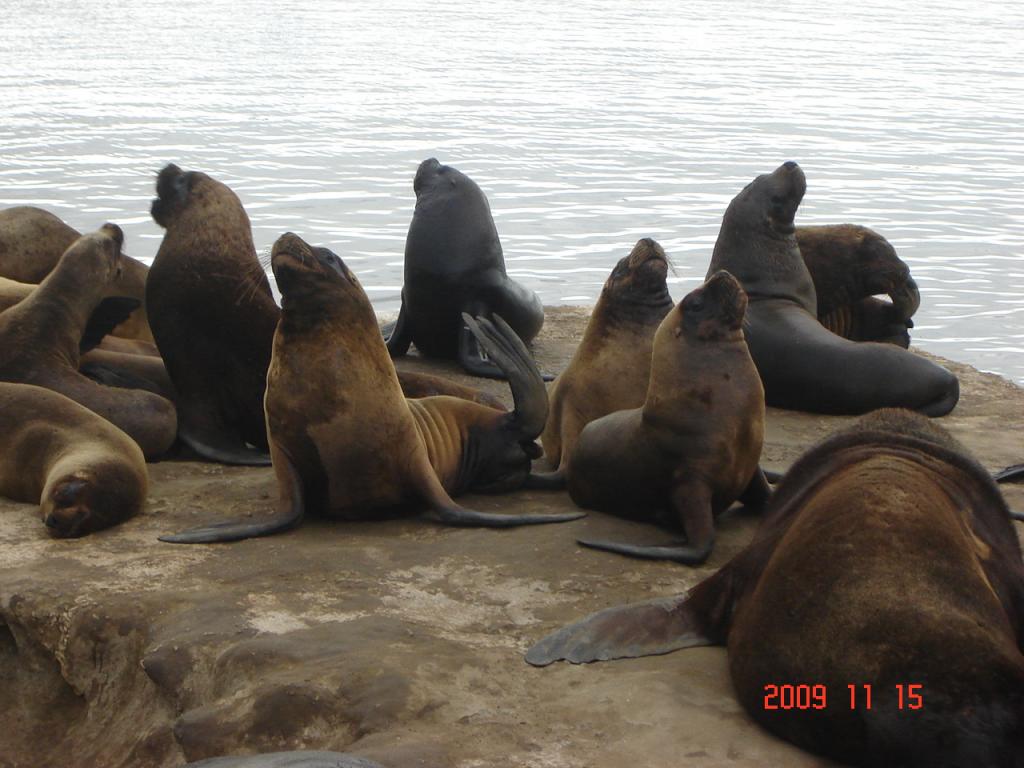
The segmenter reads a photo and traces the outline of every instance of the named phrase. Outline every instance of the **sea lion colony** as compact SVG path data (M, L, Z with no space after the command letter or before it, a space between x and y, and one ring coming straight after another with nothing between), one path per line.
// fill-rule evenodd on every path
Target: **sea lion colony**
M727 644L736 693L754 720L801 747L848 763L872 765L1024 765L1024 567L1009 513L994 482L959 445L924 416L941 416L954 408L959 392L954 375L906 350L921 293L885 238L857 225L803 228L793 224L807 181L792 161L746 185L726 211L705 284L674 305L666 289L667 256L646 237L613 269L571 363L548 392L525 346L544 322L537 297L508 278L487 198L470 178L432 159L421 164L414 183L417 201L406 249L406 281L399 321L382 335L359 280L336 254L288 232L274 244L271 263L284 297L280 311L273 301L242 204L227 185L170 164L159 173L152 217L168 231L148 276L122 254L123 236L114 224L82 237L51 215L30 206L0 211L0 376L0 494L39 504L46 530L56 537L79 536L129 519L145 504L145 461L171 456L273 466L280 492L278 512L262 522L216 522L164 539L175 542L227 541L284 531L310 514L360 520L413 511L444 524L502 527L573 520L577 515L485 514L463 508L451 498L468 489L500 493L524 486L567 490L580 506L674 526L684 539L676 545L584 543L628 555L700 563L714 542L713 516L737 500L765 515L752 545L686 596L603 612L543 640L526 657L539 666L563 658L576 662L660 653L699 644ZM806 453L772 492L759 468L766 403L823 413L879 411ZM914 726L888 708L869 715L815 711L810 697L847 677L884 686L906 678L932 706ZM389 356L404 354L412 343L424 354L455 357L469 372L508 379L515 405L508 413L480 393L441 379L397 374ZM806 686L809 706L768 707L766 689Z

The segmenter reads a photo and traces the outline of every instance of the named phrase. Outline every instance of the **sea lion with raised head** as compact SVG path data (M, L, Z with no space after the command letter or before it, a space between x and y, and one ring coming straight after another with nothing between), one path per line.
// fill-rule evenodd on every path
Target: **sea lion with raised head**
M725 214L707 274L726 269L740 281L749 296L745 333L749 349L763 382L768 405L817 413L856 414L884 407L906 407L933 417L951 412L959 397L959 384L954 374L919 356L891 344L850 341L827 330L818 320L815 286L796 242L794 216L806 190L805 174L796 163L789 160L772 173L757 177L732 200Z
M892 245L881 235L867 227L851 224L796 226L795 235L800 252L815 285L818 320L831 332L853 341L874 341L890 343L907 348L910 342L909 329L913 327L912 317L920 305L920 291L906 264L898 256ZM892 301L879 300L878 295L888 295Z
M666 285L668 262L663 249L653 239L645 238L638 241L630 253L619 261L607 279L585 329L582 340L565 370L555 380L550 391L550 413L541 439L545 458L554 471L549 473L534 473L529 480L534 487L562 485L579 434L588 423L615 411L640 407L646 396L650 372L652 345L656 329L674 305Z
M119 523L138 513L144 504L147 490L147 472L143 455L137 443L104 418L57 392L29 384L0 383L0 440L4 449L0 453L0 495L19 501L39 504L41 517L49 534L58 538L78 537Z
M81 234L52 213L33 206L18 206L0 210L0 276L23 283L38 284L54 269L65 251ZM117 287L120 295L136 299L140 305L111 332L118 336L152 342L153 338L148 325L145 303L145 285L148 269L144 263L122 255L122 274Z
M98 307L116 284L121 271L123 234L117 225L106 224L99 231L79 237L66 251L55 269L24 299L0 314L0 380L38 385L60 392L112 422L137 442L148 460L164 454L174 441L176 418L174 405L164 398L146 391L105 387L79 373L80 356L84 335Z
M469 489L502 493L522 486L539 451L534 441L541 431L547 414L547 400L543 382L519 338L499 317L464 320L509 379L515 403L514 411L507 412L453 397L404 398L370 303L355 276L331 250L312 246L289 232L274 242L271 265L282 293L281 319L276 332L266 391L267 434L281 496L277 514L259 523L220 523L161 538L174 543L229 541L272 533L297 525L306 513L351 520L378 519L427 505L426 517L445 524L499 527L573 520L581 515L510 515L475 512L458 506L450 497Z
M763 390L743 337L742 326L747 299L738 282L726 272L718 272L684 298L661 322L654 337L648 387L643 407L617 411L589 423L579 435L567 476L570 496L577 505L643 521L666 521L684 529L686 544L647 547L581 540L585 545L638 557L673 560L692 565L705 562L714 542L714 518L738 499L750 507L761 507L770 492L759 466L764 434L765 409Z
M473 179L431 157L420 164L414 180L416 207L406 240L401 310L386 345L392 357L404 356L411 343L425 356L457 359L470 374L500 379L500 369L481 354L475 338L462 319L463 313L490 318L494 314L500 314L526 344L536 336L543 324L543 308L536 294L507 277L500 239L485 195Z
M541 666L560 659L582 662L660 654L698 645L727 645L733 686L747 713L771 732L807 750L854 765L926 767L996 766L1022 768L1024 757L1024 562L1005 502L987 472L946 431L920 415L900 410L881 410L830 437L801 457L778 485L752 543L724 567L684 595L607 609L549 636L528 651L527 662ZM788 688L789 705L779 703Z

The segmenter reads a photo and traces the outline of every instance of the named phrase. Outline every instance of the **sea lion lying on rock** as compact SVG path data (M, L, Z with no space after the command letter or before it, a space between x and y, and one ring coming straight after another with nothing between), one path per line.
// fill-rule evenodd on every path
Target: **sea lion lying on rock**
M685 595L605 610L546 638L527 652L527 661L540 666L561 659L580 662L659 654L697 645L727 644L732 682L744 709L765 728L803 748L853 765L1024 767L1024 561L1005 501L987 472L947 432L920 415L899 409L874 412L815 446L794 464L774 493L751 545Z

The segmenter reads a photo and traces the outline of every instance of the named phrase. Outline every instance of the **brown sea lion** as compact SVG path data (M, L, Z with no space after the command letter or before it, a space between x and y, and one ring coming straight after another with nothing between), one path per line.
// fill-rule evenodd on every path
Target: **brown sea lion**
M106 224L99 231L79 237L67 250L56 267L28 297L0 314L0 380L39 385L60 392L112 422L137 442L148 460L163 455L174 441L176 416L174 406L166 399L144 391L104 387L90 380L78 372L83 334L102 297L118 279L122 262L121 249L123 235L116 225Z
M0 276L24 283L38 284L53 270L68 247L82 235L52 213L33 206L18 206L0 210ZM153 341L149 328L144 304L146 279L148 268L142 262L122 256L122 275L118 285L119 294L139 300L140 306L112 332L123 337Z
M853 341L874 341L892 343L907 349L910 342L908 329L913 327L912 317L920 305L920 292L907 266L898 256L892 245L881 235L867 227L849 224L796 227L795 234L801 255L811 275L816 291L818 320L830 331ZM891 298L891 302L880 300L876 296L885 294Z
M377 519L427 505L426 517L445 524L499 527L573 520L581 515L507 515L476 512L457 505L449 496L470 489L492 493L512 490L523 485L539 449L534 442L547 416L547 398L542 379L520 339L501 319L463 318L487 352L508 378L516 405L511 413L453 397L404 398L369 300L354 274L328 249L311 247L295 234L286 233L273 244L272 265L282 296L281 320L276 331L266 393L267 432L280 492L279 513L260 523L220 523L161 538L174 543L229 541L277 532L298 524L306 512L349 520Z
M415 210L406 241L401 311L387 341L390 355L400 358L413 343L423 355L456 359L471 374L500 379L500 370L480 353L474 336L461 320L464 312L471 316L500 314L525 343L533 339L544 323L543 309L538 295L508 277L498 234L486 196L474 181L456 169L431 158L420 163L413 184L416 197Z
M50 535L60 538L77 537L117 524L137 514L143 506L147 491L147 473L144 456L135 442L107 420L59 393L29 384L0 383L0 439L4 448L0 454L0 495L19 501L39 504L41 517Z
M732 200L724 216L708 275L724 268L739 279L749 298L745 336L763 383L768 405L809 412L858 414L883 407L907 407L930 416L942 416L954 408L959 396L959 383L953 374L930 361L891 344L849 341L825 329L818 320L815 285L800 254L795 235L794 216L806 190L805 173L791 160L771 173L757 177Z
M990 476L944 429L909 411L884 410L872 413L817 445L794 464L771 499L753 543L716 573L684 595L605 610L548 637L528 651L527 661L540 666L561 659L579 662L658 654L696 645L727 644L733 685L746 711L767 729L803 748L847 763L875 766L1024 766L1024 562L1006 505ZM781 707L780 689L806 693Z
M617 411L589 423L580 433L568 473L568 490L575 504L644 521L664 521L683 526L687 544L643 547L581 540L585 545L638 557L673 560L690 565L702 563L710 554L714 539L714 518L738 499L752 507L761 507L770 492L758 465L763 443L765 412L763 388L744 341L742 327L747 300L738 282L726 272L718 272L684 298L660 323L654 338L647 395L642 407Z
M647 392L655 331L673 306L666 282L668 264L663 248L652 239L645 238L638 241L629 255L620 259L606 281L585 329L582 340L567 367L555 380L550 390L550 414L541 439L546 460L555 471L548 473L533 473L530 485L559 487L563 484L572 453L581 430L590 422L614 411L640 407L643 403Z

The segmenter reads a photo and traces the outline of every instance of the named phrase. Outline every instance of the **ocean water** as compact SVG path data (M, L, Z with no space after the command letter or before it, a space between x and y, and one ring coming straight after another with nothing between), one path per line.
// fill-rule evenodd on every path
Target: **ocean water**
M148 214L157 170L169 161L228 182L247 207L260 251L287 229L337 252L354 268L381 313L397 310L405 236L414 206L412 179L419 161L432 156L471 175L488 194L511 275L539 293L545 304L592 303L611 267L642 236L658 239L675 263L670 287L677 300L702 280L726 205L749 180L791 158L803 165L809 184L797 223L855 222L873 227L891 240L921 286L923 302L912 337L920 347L1024 382L1024 10L1018 2L849 2L833 6L799 0L784 3L585 0L562 4L536 0L336 3L111 0L6 0L0 39L0 206L31 204L48 208L82 231L112 219L126 230L128 254L151 260L163 234Z

